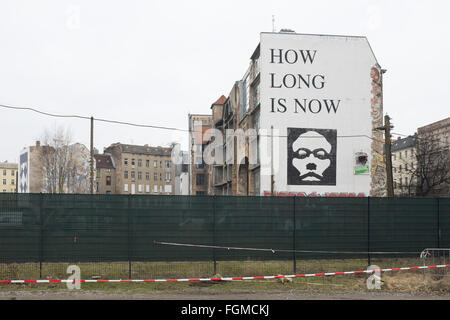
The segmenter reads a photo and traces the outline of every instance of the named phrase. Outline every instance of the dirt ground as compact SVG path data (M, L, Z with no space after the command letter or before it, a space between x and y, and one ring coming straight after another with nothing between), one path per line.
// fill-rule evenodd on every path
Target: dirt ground
M57 292L39 291L35 292L23 291L0 292L0 300L242 300L342 300L450 300L450 294L441 295L397 293L376 292L372 293L364 292L356 292L348 293L344 292L322 293L301 292L297 291L287 292L283 291L235 293L197 294L188 293L166 294L152 294L138 293L130 294L122 293L118 294L88 291L90 292Z
M130 283L82 284L81 290L68 290L65 285L57 284L0 284L0 300L242 300L403 300L450 300L450 277L446 275L429 275L425 277L422 273L414 272L394 272L389 275L383 275L379 289L368 289L366 276L362 275L332 278L303 279L295 279L291 281L285 281L285 279L241 282L217 282L177 283L157 283L147 284Z

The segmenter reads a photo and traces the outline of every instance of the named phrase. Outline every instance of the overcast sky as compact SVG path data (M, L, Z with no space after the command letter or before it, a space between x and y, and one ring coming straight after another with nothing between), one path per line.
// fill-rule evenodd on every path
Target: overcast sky
M450 1L400 1L351 0L345 1L260 1L207 1L65 0L1 0L0 8L0 104L34 108L60 114L75 114L138 123L187 129L189 113L210 113L210 105L222 95L228 95L234 82L242 77L248 66L250 57L259 41L259 32L272 32L272 15L275 15L275 29L289 28L301 33L367 36L378 62L387 72L384 77L384 109L392 118L395 133L413 134L417 128L450 116L449 96L450 54L450 18ZM0 108L0 161L18 162L20 150L40 139L44 130L59 126L70 127L74 140L89 146L90 122L86 120L51 118L28 111L14 111ZM175 140L187 148L187 136L177 132L95 123L95 147L100 150L115 142L164 146Z

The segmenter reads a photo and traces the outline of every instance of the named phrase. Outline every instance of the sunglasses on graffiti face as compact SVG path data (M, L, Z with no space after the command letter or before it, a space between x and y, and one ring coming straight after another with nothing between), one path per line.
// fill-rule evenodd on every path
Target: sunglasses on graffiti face
M314 157L319 159L321 160L328 159L329 157L328 153L322 148L319 148L312 151L306 148L301 148L294 152L294 156L295 158L304 159L308 157L309 157L312 153Z

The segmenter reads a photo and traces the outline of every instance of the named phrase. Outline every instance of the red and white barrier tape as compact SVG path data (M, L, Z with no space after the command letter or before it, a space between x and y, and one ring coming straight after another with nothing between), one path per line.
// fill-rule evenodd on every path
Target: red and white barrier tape
M210 281L229 281L254 280L288 278L298 278L322 276L329 276L353 274L361 274L365 273L368 274L378 272L413 270L437 268L445 268L450 267L450 263L446 265L420 266L416 267L409 267L393 268L369 270L340 272L318 273L291 275L261 276L237 277L207 278L197 278L175 279L158 279L136 280L93 280L95 279L87 280L75 280L71 279L53 280L0 280L0 283L11 284L36 283L73 283L77 282L86 283L123 283L127 282L131 283L148 282L187 282Z

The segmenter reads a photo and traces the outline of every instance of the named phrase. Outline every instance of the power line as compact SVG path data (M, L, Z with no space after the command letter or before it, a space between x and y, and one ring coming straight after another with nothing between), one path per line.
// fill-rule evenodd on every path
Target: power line
M91 117L76 115L65 115L50 113L38 110L33 108L27 107L18 107L6 105L1 104L0 107L5 108L16 110L24 110L31 111L48 116L62 118L75 118L87 120L91 120ZM133 126L138 127L144 127L157 129L161 129L177 131L182 131L189 132L189 130L160 126L141 124L112 120L97 118L94 117L95 121L125 125Z
M183 129L172 127L160 126L145 124L140 124L129 122L97 118L94 117L95 122L96 121L115 124L125 125L137 127L158 129L165 130L184 132L189 133L195 133L199 131L191 131L187 129ZM28 107L20 107L1 104L0 103L0 107L15 110L21 110L30 111L41 114L47 116L61 118L74 118L86 120L91 120L91 117L78 115L67 115L51 113L39 110L34 108ZM369 136L364 134L360 134L358 135L345 135L337 136L337 138L359 138L364 137L381 143L385 142ZM287 138L287 135L275 135L272 137L282 138ZM321 138L314 136L305 136L305 138ZM265 137L271 137L270 135L259 135Z

